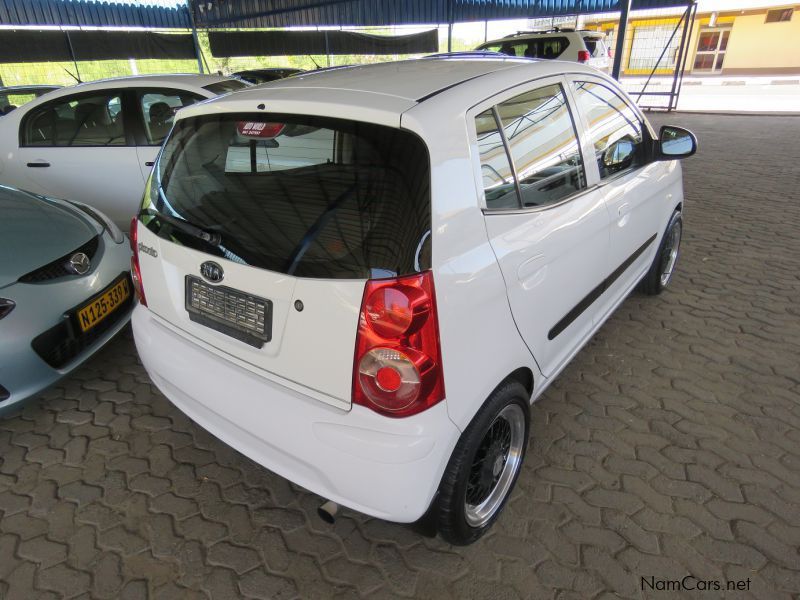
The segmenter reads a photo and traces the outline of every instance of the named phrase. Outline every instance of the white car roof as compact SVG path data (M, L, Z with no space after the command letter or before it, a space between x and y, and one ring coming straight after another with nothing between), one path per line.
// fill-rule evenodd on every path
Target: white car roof
M415 106L423 107L428 97L451 101L450 110L461 111L505 88L509 80L527 81L546 76L571 72L598 74L597 70L572 62L508 57L490 55L485 57L473 56L468 57L446 56L346 67L306 73L245 89L182 109L177 118L224 112L254 112L258 109L276 112L317 114L389 123L397 119L404 112Z
M222 81L231 79L231 77L217 75L195 74L182 74L138 75L103 79L77 84L64 89L73 90L103 88L120 88L170 84L187 86L202 87Z

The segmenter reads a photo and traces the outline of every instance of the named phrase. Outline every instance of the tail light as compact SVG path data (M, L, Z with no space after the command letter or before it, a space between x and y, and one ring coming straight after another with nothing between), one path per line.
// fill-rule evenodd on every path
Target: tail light
M394 417L405 417L424 411L445 398L436 303L432 273L428 271L422 274L393 279L371 280L366 283L360 314L354 361L352 403L365 406L383 415Z
M609 58L613 58L614 57L614 53L613 49L609 47L607 50L607 53Z
M578 62L581 63L587 62L589 61L591 57L591 53L589 51L585 50L579 50L578 53Z
M138 218L134 217L131 222L130 229L130 246L132 251L131 264L131 275L135 292L140 304L147 307L147 304L142 282L139 260L138 243Z

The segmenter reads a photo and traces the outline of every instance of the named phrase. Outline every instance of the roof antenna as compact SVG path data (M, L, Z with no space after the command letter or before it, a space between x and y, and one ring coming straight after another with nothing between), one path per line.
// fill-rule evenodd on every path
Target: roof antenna
M78 84L82 83L81 79L70 71L65 67L62 68L67 72L67 74L75 80L77 84Z

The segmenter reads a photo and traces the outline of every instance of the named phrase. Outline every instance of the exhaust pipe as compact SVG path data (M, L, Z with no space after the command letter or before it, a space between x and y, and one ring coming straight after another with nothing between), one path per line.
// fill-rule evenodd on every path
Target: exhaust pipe
M324 521L329 524L333 524L335 520L339 507L337 503L332 501L328 500L319 507L317 511L320 518Z

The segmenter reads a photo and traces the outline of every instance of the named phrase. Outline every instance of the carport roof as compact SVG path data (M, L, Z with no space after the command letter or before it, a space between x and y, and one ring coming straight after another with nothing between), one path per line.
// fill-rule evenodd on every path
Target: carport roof
M409 24L427 24L557 16L617 11L621 0L282 0L187 0L199 27L377 26ZM187 5L178 0L132 0L120 2L102 2L94 0L0 0L0 25L53 25L116 26L158 28L189 28L191 23ZM686 5L690 0L633 0L633 9L644 9Z

